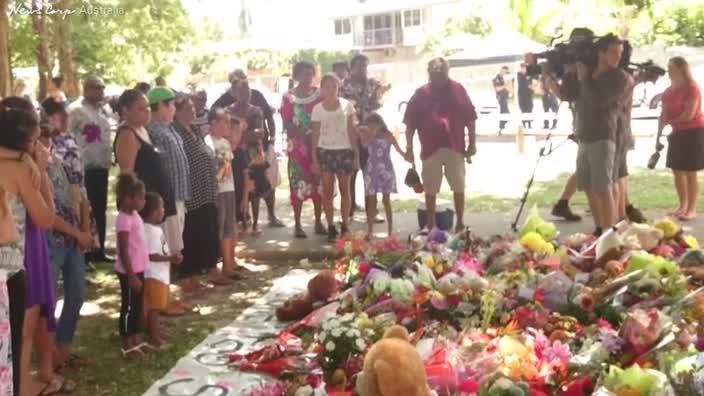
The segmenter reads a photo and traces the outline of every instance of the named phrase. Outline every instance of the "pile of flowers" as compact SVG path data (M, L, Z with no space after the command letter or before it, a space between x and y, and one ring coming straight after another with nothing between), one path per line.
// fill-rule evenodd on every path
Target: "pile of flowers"
M485 240L468 232L452 235L439 231L401 243L394 238L374 244L357 237L336 242L342 257L333 264L343 289L337 299L279 334L268 346L249 355L231 357L231 363L235 369L269 373L279 379L279 386L252 390L252 395L289 394L298 396L332 394L354 395L357 374L362 370L365 353L392 324L405 325L425 365L429 386L440 395L558 395L562 396L601 395L646 395L704 394L704 351L704 288L704 256L695 237L686 234L669 220L635 228L623 223L615 232L607 247L604 240L581 234L560 238L553 224L541 220L534 210L517 236L496 236Z

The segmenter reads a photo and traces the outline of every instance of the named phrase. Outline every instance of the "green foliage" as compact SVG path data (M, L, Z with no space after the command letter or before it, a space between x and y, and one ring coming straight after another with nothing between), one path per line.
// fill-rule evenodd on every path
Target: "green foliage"
M492 27L488 20L478 15L472 14L462 14L449 17L440 31L428 34L420 49L420 54L433 55L440 53L446 56L450 55L456 48L449 48L444 45L447 39L456 34L469 34L484 37L492 32Z
M300 61L307 61L320 66L320 73L327 73L332 71L332 65L337 62L345 61L349 61L352 55L352 52L338 51L320 51L313 49L308 49L304 50L301 50L296 53L290 58L289 62L291 66Z
M74 49L74 59L78 65L80 75L94 74L101 76L111 82L125 83L135 78L135 73L139 72L136 65L140 64L148 71L156 74L169 59L169 55L178 52L193 33L190 21L180 0L95 0L90 3L89 7L98 8L102 7L125 10L122 14L107 15L87 13L76 13L65 18ZM14 66L31 66L36 64L35 54L36 38L32 30L29 15L12 15L11 20L11 36L12 60ZM75 1L70 8L79 9L85 5ZM54 20L50 18L47 22L51 31Z
M492 26L487 20L480 16L469 14L471 15L462 15L450 17L445 23L444 32L445 36L448 37L455 33L464 33L481 36L486 36L492 32Z
M687 5L683 4L670 3L661 9L657 9L652 24L652 38L654 42L666 45L675 45L704 46L704 3Z
M11 60L13 67L29 67L36 64L35 54L36 46L36 38L32 29L31 20L28 15L15 14L9 17L10 25L10 31L9 44Z
M202 74L200 73L207 74L209 69L214 63L216 59L215 55L202 53L192 56L189 60L189 67L191 75Z
M551 37L554 30L558 25L564 11L565 5L559 2L551 0L508 0L508 9L512 12L509 16L509 22L517 31L534 40L543 43L547 43Z

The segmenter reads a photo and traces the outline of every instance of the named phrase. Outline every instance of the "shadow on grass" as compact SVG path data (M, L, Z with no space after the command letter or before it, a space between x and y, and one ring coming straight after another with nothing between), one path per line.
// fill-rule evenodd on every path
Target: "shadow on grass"
M121 357L119 332L117 325L120 305L119 284L110 264L100 264L95 272L89 274L89 288L74 344L75 352L90 361L89 366L76 371L67 371L62 374L77 381L79 388L72 394L80 396L111 395L140 395L171 369L181 357L185 355L209 334L229 323L270 289L273 280L285 274L295 266L290 263L277 263L273 265L258 263L254 267L256 272L249 273L247 279L230 286L214 288L206 297L192 302L197 311L182 317L162 319L162 328L169 339L170 349L150 356L146 362L130 362ZM58 297L62 298L63 292L58 291Z

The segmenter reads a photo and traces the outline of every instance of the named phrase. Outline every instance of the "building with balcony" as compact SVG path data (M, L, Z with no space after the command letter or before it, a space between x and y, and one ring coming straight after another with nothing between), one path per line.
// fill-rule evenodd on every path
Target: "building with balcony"
M338 47L348 47L366 54L370 59L372 74L395 85L426 80L424 56L419 52L429 34L441 30L450 16L460 11L464 4L463 0L337 0L329 18L327 33Z

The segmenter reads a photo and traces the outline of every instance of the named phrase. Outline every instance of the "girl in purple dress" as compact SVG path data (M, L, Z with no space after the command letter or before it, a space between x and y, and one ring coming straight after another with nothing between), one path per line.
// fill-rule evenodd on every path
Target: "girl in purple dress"
M392 235L393 231L392 209L390 199L390 193L397 193L396 175L390 155L390 149L392 145L401 156L405 156L398 143L379 114L373 112L365 121L365 126L359 128L362 141L368 152L369 156L364 171L365 194L367 202L367 221L368 229L367 240L373 236L373 227L375 223L377 203L377 194L382 194L388 228L388 236Z

